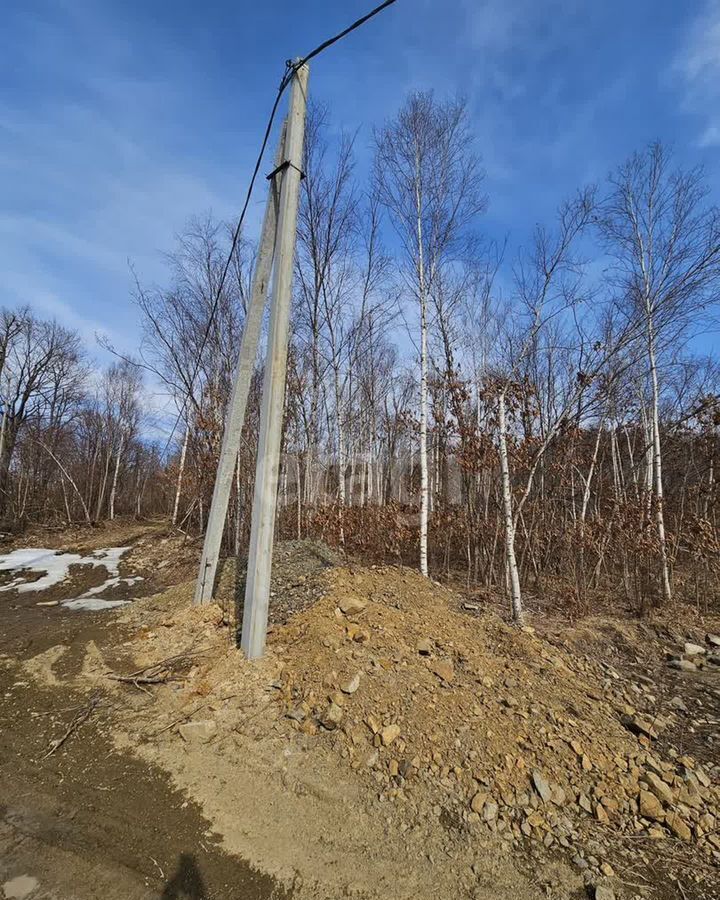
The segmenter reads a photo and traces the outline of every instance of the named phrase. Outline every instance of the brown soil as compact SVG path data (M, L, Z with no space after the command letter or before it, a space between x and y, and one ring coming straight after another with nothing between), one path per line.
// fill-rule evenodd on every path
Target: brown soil
M460 897L471 879L474 897L536 898L536 880L523 875L492 838L459 853L443 829L422 839L401 829L391 804L368 802L365 784L324 741L293 730L278 703L282 664L271 650L260 664L248 664L231 643L221 607L211 605L198 610L189 606L192 583L151 599L153 611L136 606L123 615L129 627L143 628L132 653L138 668L181 653L194 653L195 666L155 689L155 707L123 712L124 733L116 736L121 746L134 746L139 756L168 769L177 785L198 801L222 837L224 847L272 875L298 898L373 897L428 898L437 896ZM182 730L188 722L205 727L214 722L209 741L182 738ZM469 866L488 853L479 879ZM555 877L556 865L538 868L537 877ZM581 882L561 866L564 882L578 886ZM99 673L85 671L89 682L96 684Z
M99 548L133 544L150 534L170 534L166 521L154 521L140 522L133 520L115 519L117 520L90 525L80 524L71 526L59 527L38 525L28 529L19 535L3 533L0 540L3 553L11 549L29 547L46 547L52 549L85 553Z
M139 690L125 700L104 689L90 715L52 756L45 755L97 692L88 693L83 673L106 652L115 666L128 657L122 642L131 636L118 621L117 612L74 612L61 607L36 607L37 599L48 599L49 590L40 594L0 594L3 623L2 652L0 656L0 896L5 896L3 885L23 875L38 882L31 900L141 900L183 898L190 900L283 898L285 891L239 858L227 855L219 846L219 839L198 805L173 786L165 771L114 745L118 704L153 701ZM59 536L51 545L47 533L23 542L24 546L41 545L82 552L108 546L139 542L131 556L141 557L147 530L124 526L91 533L81 528L82 546ZM83 570L52 590L56 599L65 599L105 579L105 570ZM122 574L136 574L138 569L123 561Z
M0 685L4 696L0 750L0 884L24 874L40 882L32 898L96 898L106 900L149 900L153 898L262 898L281 897L271 880L223 852L200 808L171 786L165 773L113 745L113 708L105 701L78 730L67 749L45 758L52 741L62 736L79 708L87 703L87 697L60 683L48 687L28 677L31 672L8 666L0 675Z
M622 880L632 883L638 873L655 885L653 896L679 896L675 879L690 880L686 895L715 896L719 891L720 770L716 747L720 691L720 670L710 667L690 676L668 669L662 657L669 639L659 640L658 630L590 619L577 629L565 628L565 636L520 633L491 615L476 617L461 614L462 598L410 572L387 569L334 570L328 577L328 597L272 638L284 663L282 703L292 716L306 715L300 728L315 732L315 720L324 721L328 699L343 703L342 724L330 739L351 766L366 774L367 784L405 809L408 821L437 813L459 831L474 834L479 828L501 835L512 850L557 849L571 857L580 855L599 874L609 862ZM668 808L666 824L649 833L637 811L638 781L654 771L672 788L678 801ZM401 732L368 773L367 761L380 742L373 732L396 723ZM687 844L675 839L668 827L672 813L693 823L703 820ZM623 717L640 715L652 721L658 739L637 736L622 724ZM357 615L339 616L336 607L351 599L367 605ZM553 798L543 803L534 784L535 772L548 782ZM360 689L343 697L343 683L360 673ZM677 712L669 702L680 694L688 705L688 714ZM686 797L688 783L696 784L699 777L701 797ZM611 642L607 633L615 627L624 639ZM367 639L357 644L358 628Z
M684 636L699 638L697 628L588 619L572 627L545 618L521 633L492 613L464 608L465 598L405 569L330 566L336 560L320 547L297 543L280 546L274 580L268 653L260 663L249 664L234 645L236 590L232 568L226 565L217 594L222 604L193 609L191 580L142 599L78 633L44 637L7 662L9 682L29 683L12 691L11 705L18 715L2 733L33 761L21 778L25 796L35 775L55 799L63 796L55 766L92 808L87 822L119 817L118 804L130 807L122 844L140 858L161 832L183 831L171 818L181 796L193 828L213 830L219 845L169 837L152 856L166 872L189 845L202 876L231 859L251 886L253 870L266 874L254 893L187 893L191 896L269 896L273 889L300 898L471 898L580 900L602 885L620 897L701 900L720 897L720 770L717 750L720 703L720 668L684 674L667 668L663 654ZM77 706L99 696L101 705L55 754L42 761L40 750L65 732L71 711L40 733L21 690L36 704ZM136 564L157 571L175 547L144 536L132 556ZM670 797L652 822L637 807L648 778L663 782ZM107 753L139 788L125 784L98 796L93 782L107 787ZM126 867L127 857L98 840L95 859ZM160 875L152 862L132 870L147 878ZM637 733L636 724L646 719L654 737ZM135 684L107 676L138 673ZM678 819L691 830L682 841ZM156 779L163 785L158 795L148 785ZM703 629L717 631L719 623L703 622ZM80 898L113 894L77 893Z

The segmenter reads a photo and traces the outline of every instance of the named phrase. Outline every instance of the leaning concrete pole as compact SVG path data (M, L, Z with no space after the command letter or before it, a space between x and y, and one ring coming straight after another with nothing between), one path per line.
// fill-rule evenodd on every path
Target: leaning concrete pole
M270 584L286 374L291 295L307 98L308 66L297 68L293 77L285 142L284 175L281 187L268 342L263 385L259 439L242 629L241 646L249 660L262 656L266 637Z
M277 168L284 158L284 144L286 125L282 130L275 162L275 170L270 180L270 187L262 226L250 300L243 330L237 367L224 430L223 439L194 598L195 605L210 602L213 595L218 562L246 409L259 340L274 252L279 201L279 189L283 176L283 170Z

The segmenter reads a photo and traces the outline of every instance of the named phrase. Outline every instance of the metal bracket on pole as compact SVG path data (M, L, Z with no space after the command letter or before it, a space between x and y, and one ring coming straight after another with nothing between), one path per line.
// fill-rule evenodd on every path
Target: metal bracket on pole
M242 627L241 646L248 658L254 659L263 655L267 626L277 493L286 375L291 295L307 98L308 66L303 64L294 70L288 117L284 158L289 162L284 171L280 195L277 242L273 278L270 326L264 375L257 463L253 503L249 554Z
M305 172L289 160L286 160L281 163L271 172L266 177L267 180L272 180L276 175L289 167L293 167L299 172L301 180L305 178Z
M279 202L279 183L283 178L272 178L262 226L250 300L243 330L235 378L224 430L223 439L194 598L195 605L212 601L220 552L227 513L253 370L256 358L275 248ZM284 123L275 159L276 165L285 155L285 133L288 126ZM275 172L281 174L277 167Z

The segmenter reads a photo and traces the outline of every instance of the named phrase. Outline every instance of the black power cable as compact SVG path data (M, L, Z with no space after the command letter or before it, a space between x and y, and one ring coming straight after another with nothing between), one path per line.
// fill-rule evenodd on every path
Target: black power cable
M294 65L298 67L306 63L337 42L364 24L369 20L397 1L395 0L385 0L385 1L333 37L325 41Z
M255 164L244 202L237 224L233 231L231 245L211 308L206 328L199 348L197 361L191 377L189 388L161 456L165 457L178 425L186 410L200 366L203 352L211 330L229 268L235 252L254 187L261 165L281 98L297 69L352 32L389 6L397 0L386 0L384 2L353 23L341 32L325 41L304 57L296 61L287 61L285 72L281 81L268 119L259 153Z
M180 421L184 415L199 371L203 352L213 325L220 298L231 262L239 239L247 210L251 199L252 193L267 145L278 106L283 93L289 81L286 73L281 81L267 124L259 153L253 171L239 219L232 233L231 247L225 262L210 312L207 324L201 341L195 366L190 381L190 385L162 453L161 457L165 457Z

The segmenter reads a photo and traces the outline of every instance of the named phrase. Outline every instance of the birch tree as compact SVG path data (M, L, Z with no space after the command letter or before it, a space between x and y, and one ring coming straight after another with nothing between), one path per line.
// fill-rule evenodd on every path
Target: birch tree
M660 408L662 388L662 359L665 349L686 340L693 326L697 326L699 317L717 298L720 285L720 213L708 201L702 170L697 168L686 171L673 168L671 154L659 143L654 143L619 167L610 179L610 191L599 223L607 246L615 261L613 274L628 316L639 320L643 327L650 401L647 444L649 478L652 491L659 552L661 591L666 603L672 600L671 571L665 520Z
M486 205L481 190L483 176L468 128L466 106L463 100L437 101L431 92L410 95L396 117L375 133L374 183L380 200L386 209L402 249L400 270L408 295L414 299L418 311L420 500L419 561L421 574L428 576L428 523L429 503L428 460L428 364L429 298L439 269L462 258L467 250L470 226Z
M530 497L536 475L550 446L570 417L579 413L582 398L602 370L612 349L610 345L589 337L585 328L576 328L575 341L568 333L565 340L560 339L557 324L561 317L569 315L582 297L582 267L575 253L576 243L591 220L594 206L594 191L586 190L561 206L556 229L536 228L532 251L520 254L515 270L515 292L520 319L507 338L505 374L493 379L497 396L498 447L506 570L513 617L516 623L522 624L524 615L515 544L517 527L525 505ZM523 488L518 499L513 498L508 443L508 397L527 402L529 386L535 385L535 400L540 397L539 359L544 345L547 363L545 415L542 414L542 402L538 403L540 430L535 441L527 412L522 416L525 441L534 445L529 459ZM573 347L573 352L564 354L564 386L559 383L557 346L564 344Z

